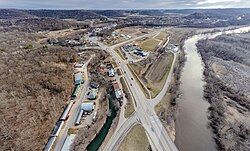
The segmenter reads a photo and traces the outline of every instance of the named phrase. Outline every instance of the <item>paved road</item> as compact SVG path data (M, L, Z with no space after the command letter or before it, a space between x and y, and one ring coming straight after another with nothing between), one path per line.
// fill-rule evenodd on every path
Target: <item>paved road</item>
M160 120L156 114L154 110L154 106L163 98L167 90L172 76L173 68L171 68L170 73L162 90L157 97L151 100L146 98L140 87L136 81L132 80L133 75L127 66L126 61L121 58L115 51L114 48L118 47L132 41L142 38L146 36L151 36L157 33L155 32L150 34L131 39L113 46L107 46L100 42L98 42L96 38L90 38L90 40L99 44L100 48L106 50L114 59L120 67L122 72L125 73L124 76L126 80L129 84L129 88L130 88L135 99L135 103L137 106L135 109L135 114L125 121L121 126L114 134L106 146L105 150L109 151L113 150L117 150L124 137L128 131L133 125L132 123L138 121L142 124L149 138L149 141L153 150L166 151L174 151L178 150L166 131ZM130 120L135 118L137 120ZM176 57L175 55L174 61Z
M60 151L62 148L67 137L68 131L69 128L74 127L75 122L78 115L78 113L80 110L81 105L83 98L84 100L85 92L87 91L87 87L89 84L89 82L85 74L85 81L81 88L79 95L78 93L78 98L76 98L76 100L69 113L69 117L65 122L63 128L59 134L60 135L56 138L55 147L54 151ZM92 55L91 58L85 63L83 67L84 73L88 73L87 72L87 66L89 62L92 59Z

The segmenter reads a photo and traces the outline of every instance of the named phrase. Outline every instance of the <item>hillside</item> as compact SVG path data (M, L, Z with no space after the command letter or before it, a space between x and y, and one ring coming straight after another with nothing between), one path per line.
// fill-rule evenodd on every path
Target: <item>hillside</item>
M1 150L42 150L57 120L62 112L71 92L73 80L72 79L72 71L73 73L72 63L76 61L76 53L70 49L52 46L48 48L33 43L36 38L35 34L9 32L0 34L0 43L2 44L0 50L0 99L0 140ZM19 47L20 45L24 45L24 47Z

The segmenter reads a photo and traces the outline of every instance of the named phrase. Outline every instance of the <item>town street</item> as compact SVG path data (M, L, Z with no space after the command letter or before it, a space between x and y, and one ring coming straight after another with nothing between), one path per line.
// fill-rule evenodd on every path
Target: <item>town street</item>
M132 79L134 79L133 75L127 65L127 62L120 57L114 49L115 48L123 45L129 42L142 38L146 36L151 36L156 34L154 31L153 33L134 38L116 45L111 46L107 46L97 40L95 37L89 38L92 42L98 43L101 49L106 50L114 59L120 68L124 75L124 77L128 83L128 85L135 99L134 105L136 103L135 109L135 113L122 124L117 129L112 137L106 146L105 150L109 151L112 150L117 150L117 149L125 136L128 132L130 128L135 124L132 123L140 123L144 128L149 138L149 141L153 150L166 151L173 151L178 150L166 131L159 118L154 111L154 107L157 103L161 101L167 91L172 77L174 62L170 70L169 75L163 88L161 92L153 99L147 99L141 89L137 82ZM174 61L175 63L176 55L174 55Z
M85 96L85 92L87 91L87 88L89 84L89 82L87 74L87 66L91 59L92 59L92 55L91 58L86 62L82 68L83 68L84 72L84 77L85 81L83 85L82 84L81 89L76 100L69 113L69 117L65 122L63 128L60 133L56 140L55 151L60 151L62 148L67 137L68 133L68 129L74 127L75 122L81 107L82 100L83 100Z

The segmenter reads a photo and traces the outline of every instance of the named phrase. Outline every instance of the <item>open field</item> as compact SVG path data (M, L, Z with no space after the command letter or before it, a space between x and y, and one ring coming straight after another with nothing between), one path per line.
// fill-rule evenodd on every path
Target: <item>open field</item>
M127 103L125 109L125 118L127 118L134 113L135 109L134 108L133 101L132 103L133 99L132 101L133 98L131 97L133 97L131 93L130 93L125 81L125 80L122 76L120 80L120 81L122 85L123 90L125 94L125 96L127 99Z
M146 33L142 33L143 29L140 29L142 28L137 26L135 27L127 27L115 30L112 34L112 35L107 37L103 39L105 44L110 45L114 45L122 42L127 40L131 38L133 38L144 35Z
M174 54L172 53L163 53L158 59L152 59L156 61L149 63L143 61L136 63L134 63L130 65L135 74L140 78L144 85L146 85L148 90L151 92L151 97L154 98L161 90L167 78L171 67L173 62ZM145 90L144 90L144 91L148 92Z
M140 125L135 125L130 131L123 141L119 147L118 151L145 151L150 150L150 145L147 138L144 128Z
M138 46L143 50L148 51L155 51L156 47L159 45L160 41L160 40L153 38L149 38L145 40L140 42Z
M170 33L168 33L167 31L163 31L161 32L153 38L164 41L166 40L169 35L170 37Z

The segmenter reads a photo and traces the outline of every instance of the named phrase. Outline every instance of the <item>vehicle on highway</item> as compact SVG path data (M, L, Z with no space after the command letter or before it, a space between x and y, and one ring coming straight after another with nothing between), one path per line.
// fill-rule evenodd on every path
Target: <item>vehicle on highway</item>
M130 79L133 80L133 78Z
M132 84L129 85L132 86Z

